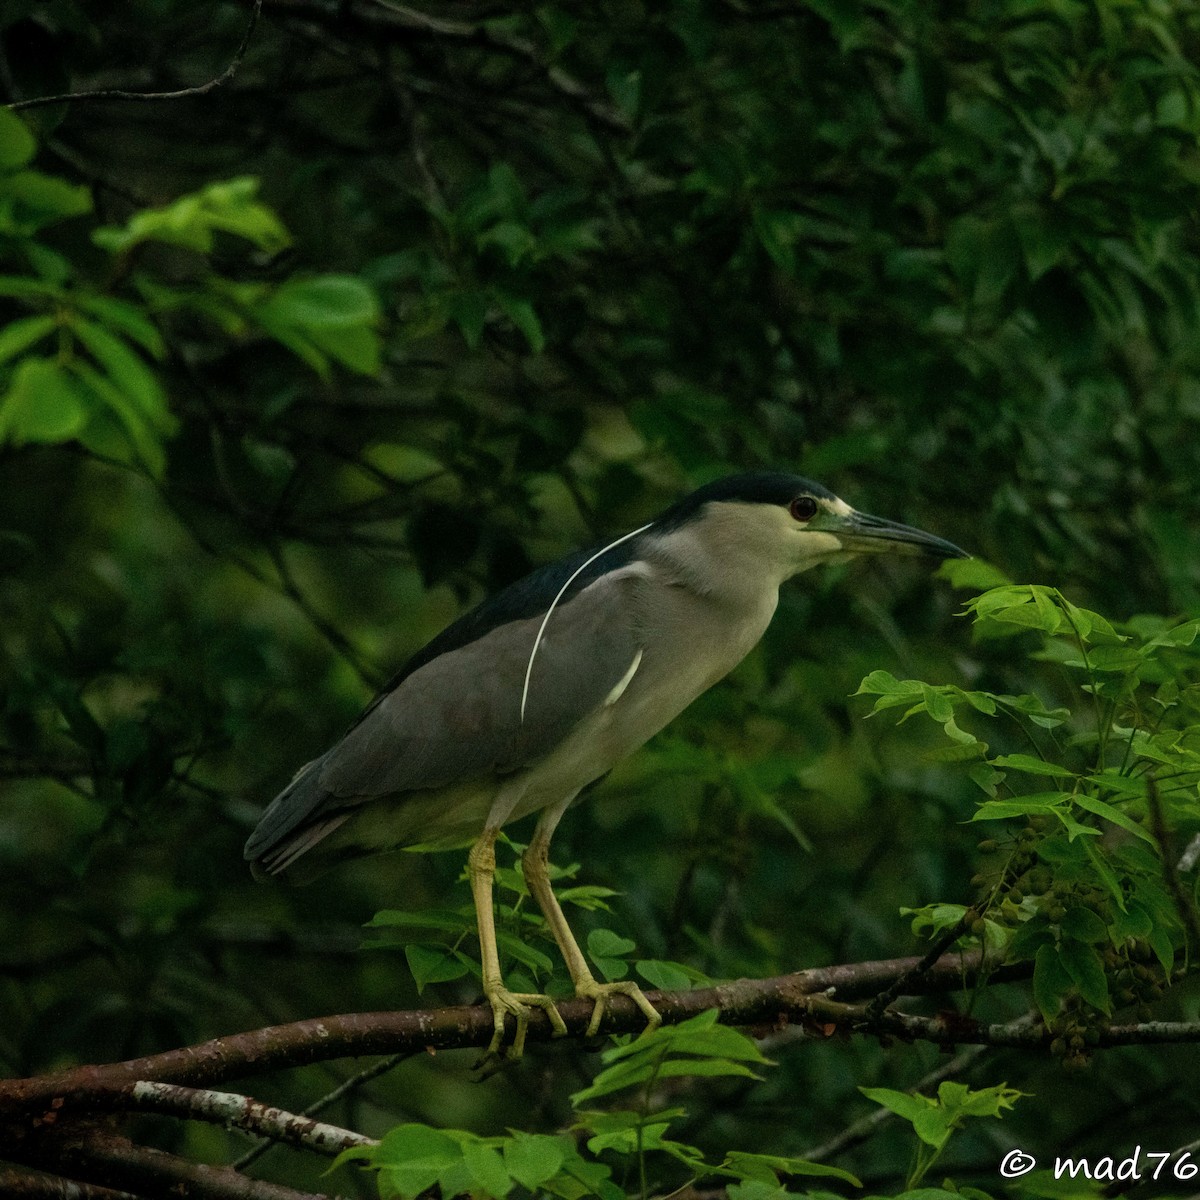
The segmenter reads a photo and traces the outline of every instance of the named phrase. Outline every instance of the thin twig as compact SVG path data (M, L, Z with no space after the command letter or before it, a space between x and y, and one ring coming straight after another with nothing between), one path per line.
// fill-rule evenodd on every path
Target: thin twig
M234 1127L326 1155L332 1156L350 1147L375 1145L375 1140L345 1129L266 1105L240 1094L193 1088L157 1081L139 1081L130 1089L128 1108Z
M301 611L313 626L353 669L363 683L374 691L378 691L385 680L366 664L350 641L314 607L296 583L285 560L282 548L270 540L265 547L275 567L279 582L279 588Z
M58 1173L87 1183L113 1187L149 1196L175 1195L195 1200L329 1200L327 1195L301 1191L271 1183L247 1178L227 1168L189 1162L172 1154L136 1144L121 1136L92 1130L65 1130L62 1135L49 1135L28 1149L34 1165L47 1166Z
M568 99L599 125L613 132L629 133L630 125L623 115L609 104L596 98L585 84L565 70L548 62L535 44L523 37L483 23L474 24L433 15L391 0L375 0L374 4L334 5L305 0L272 0L272 10L302 14L308 18L328 22L332 20L356 22L371 29L375 34L410 39L415 35L443 41L484 46L518 59L535 68L552 89Z
M889 986L872 999L867 1011L870 1016L875 1017L882 1013L890 1003L901 995L937 963L968 930L979 914L972 908L968 908L961 918L938 939L910 971L892 981Z
M404 1052L392 1055L360 1071L302 1110L301 1116L312 1117L345 1095L355 1090L371 1080L390 1071L412 1056L413 1052ZM262 1156L282 1139L269 1135L230 1165L235 1169L243 1170Z
M1151 775L1147 777L1147 805L1152 831L1159 848L1164 882L1171 894L1183 925L1187 932L1192 954L1200 953L1200 926L1195 905L1179 877L1173 842L1166 824L1165 816L1155 776Z
M139 1200L131 1193L79 1182L40 1172L25 1171L0 1167L0 1195L9 1200Z
M113 100L148 101L171 100L204 95L214 90L230 80L238 69L247 51L261 12L263 0L253 0L252 12L241 42L226 69L218 76L200 85L171 91L157 92L139 92L120 89L106 89L53 95L12 102L6 106L11 111L30 109L54 104L78 101Z
M876 1108L823 1143L803 1152L802 1158L816 1162L824 1162L837 1157L847 1150L869 1139L880 1127L896 1117L892 1111L884 1108ZM991 1048L984 1045L975 1045L959 1053L950 1060L924 1076L907 1091L914 1094L921 1093L947 1079L951 1079L963 1072Z

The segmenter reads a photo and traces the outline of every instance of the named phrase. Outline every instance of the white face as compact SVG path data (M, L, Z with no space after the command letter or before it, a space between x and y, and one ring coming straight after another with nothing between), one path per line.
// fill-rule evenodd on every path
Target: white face
M789 503L778 504L725 501L709 503L693 528L697 545L702 545L728 581L732 572L745 571L764 577L766 582L778 582L816 566L844 560L862 554L924 555L939 558L963 556L963 551L938 537L917 529L860 513L838 497L799 492Z
M931 556L937 558L964 556L962 551L941 539L917 529L862 514L837 497L800 492L787 503L760 503L726 500L709 502L697 518L655 539L688 573L698 588L734 593L777 588L783 581L810 568L844 560L865 553Z
M678 532L704 548L711 563L719 565L722 573L736 573L745 579L756 578L774 586L805 570L852 556L855 551L846 548L838 534L822 524L835 528L853 516L853 510L838 498L802 497L807 503L793 502L792 506L732 501L709 502L700 520Z

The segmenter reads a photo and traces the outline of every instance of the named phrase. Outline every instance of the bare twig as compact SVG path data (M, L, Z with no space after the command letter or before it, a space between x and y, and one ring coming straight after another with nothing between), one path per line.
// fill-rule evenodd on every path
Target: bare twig
M249 1179L226 1167L192 1163L165 1152L138 1145L121 1136L95 1130L67 1130L60 1136L51 1135L39 1141L32 1154L60 1175L77 1178L82 1182L123 1189L150 1198L185 1196L192 1200L329 1200L324 1194L303 1192L267 1182Z
M307 1107L300 1113L304 1117L311 1117L371 1080L392 1070L411 1056L411 1051L390 1056L358 1072ZM268 1151L282 1139L269 1136L233 1163L234 1169L243 1170Z
M926 953L909 971L890 982L889 986L873 998L867 1012L873 1017L880 1015L892 1001L902 995L916 983L922 975L934 967L960 938L966 933L979 914L970 907L955 925L947 930L937 939ZM977 957L977 961L982 965L982 960Z
M0 1195L9 1200L138 1200L132 1193L86 1184L39 1172L25 1171L0 1167Z
M374 1145L374 1139L334 1126L263 1104L248 1097L232 1093L190 1088L157 1081L141 1081L134 1084L129 1095L128 1107L136 1109L234 1127L326 1155L332 1156L350 1147Z
M261 12L263 0L254 0L251 15L240 44L226 69L218 76L200 85L171 91L157 92L140 92L117 89L106 89L53 95L12 102L6 106L13 111L77 101L114 100L147 101L171 100L206 95L231 79L238 69L247 51Z
M433 15L390 0L376 0L375 5L333 5L314 0L272 0L272 10L302 15L312 20L356 23L371 29L375 35L397 38L425 37L445 41L485 46L527 63L535 68L550 87L579 107L587 116L611 132L629 133L629 123L616 109L595 97L585 84L560 67L547 63L536 45L522 37L484 23L474 24Z
M1200 926L1195 905L1180 879L1173 842L1166 824L1165 816L1155 777L1151 774L1147 779L1147 806L1152 832L1159 848L1164 882L1171 894L1182 923L1187 932L1193 954L1200 950Z
M281 547L273 541L267 543L266 548L275 567L279 582L279 588L301 611L313 626L353 669L363 683L373 690L378 691L385 681L362 658L348 639L314 607L295 581L287 564Z
M801 1157L814 1162L825 1162L835 1158L854 1146L868 1140L883 1125L896 1118L896 1114L889 1109L877 1107L865 1116L847 1127L825 1142L804 1152ZM989 1047L977 1044L963 1051L936 1069L927 1074L908 1090L912 1093L921 1093L945 1080L956 1077L988 1051Z

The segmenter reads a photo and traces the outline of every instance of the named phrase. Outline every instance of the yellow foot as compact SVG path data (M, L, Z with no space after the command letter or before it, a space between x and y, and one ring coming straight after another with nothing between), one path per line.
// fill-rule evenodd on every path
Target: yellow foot
M505 1017L510 1014L515 1018L516 1026L513 1041L508 1053L510 1059L519 1059L523 1055L529 1019L533 1009L539 1008L544 1011L551 1024L554 1036L564 1036L568 1030L552 999L548 995L532 993L512 993L501 985L492 989L485 989L486 996L493 1010L494 1022L494 1034L484 1057L499 1056L505 1032Z
M576 982L576 993L577 997L593 999L594 1003L593 1011L585 1036L592 1037L596 1035L611 996L615 994L625 995L631 998L648 1020L643 1033L651 1032L662 1023L662 1017L650 1003L639 986L631 981L621 981L601 984L590 977Z

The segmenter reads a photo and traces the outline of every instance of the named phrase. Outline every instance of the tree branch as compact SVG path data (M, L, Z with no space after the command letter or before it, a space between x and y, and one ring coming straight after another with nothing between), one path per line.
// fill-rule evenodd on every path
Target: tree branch
M309 1105L301 1112L300 1117L312 1117L342 1097L356 1090L369 1081L393 1070L401 1063L412 1056L412 1051L389 1056L361 1070ZM231 1165L236 1169L243 1170L276 1145L276 1139L267 1137L249 1150Z
M111 1200L95 1187L124 1189L152 1198L182 1193L205 1200L312 1200L308 1195L245 1178L230 1168L197 1165L129 1142L95 1123L99 1115L139 1110L227 1124L325 1154L372 1141L361 1135L261 1104L248 1097L194 1086L342 1057L485 1046L493 1033L491 1006L481 1005L417 1011L344 1014L264 1028L121 1063L83 1066L48 1076L0 1082L0 1157L93 1185L91 1192L40 1191L32 1194ZM981 955L976 951L929 960L927 956L817 968L765 980L741 980L693 991L651 992L648 996L668 1024L716 1008L727 1024L780 1027L795 1023L812 1037L857 1034L953 1047L962 1044L1048 1050L1052 1035L1038 1022L1025 1019L990 1025L952 1010L922 1016L872 1004L880 994L932 995L973 986L982 977ZM1200 1042L1200 1022L1144 1022L1099 1030L1097 1048L1122 1045ZM616 996L602 1023L602 1033L638 1032L645 1020L629 998ZM563 1000L558 1006L570 1034L582 1038L592 1012L591 1000ZM1029 963L988 970L989 981L1003 982L1028 976ZM548 1040L552 1032L544 1014L535 1011L529 1026L529 1041Z
M170 100L204 95L214 90L231 79L238 69L247 51L261 12L263 0L253 0L253 8L242 39L229 64L221 74L201 85L166 92L140 92L117 89L104 89L74 93L60 94L12 102L6 106L10 111L14 111L80 100L120 100L147 101Z
M204 1089L195 1089L158 1081L141 1081L134 1084L123 1107L235 1127L255 1134L301 1147L330 1157L349 1147L374 1145L374 1139L325 1123L263 1104L243 1095Z
M196 1087L341 1057L486 1046L494 1029L490 1005L482 1004L430 1010L342 1014L258 1029L122 1063L83 1066L52 1075L0 1082L0 1117L21 1115L34 1122L59 1112L109 1111L130 1107L134 1084L144 1081L163 1081ZM908 958L817 968L765 980L743 980L692 991L649 992L649 998L667 1022L676 1023L715 1007L727 1023L741 1025L807 1023L822 1037L843 1029L907 1036L902 1020L922 1021L890 1012L870 1019L852 1003L872 997L898 977L909 976L922 959ZM972 985L978 974L978 953L942 957L907 987L910 995L944 992ZM912 1026L912 1035L945 1044L980 1041L978 1022L954 1016L928 1019L927 1027ZM645 1020L632 1002L617 996L602 1021L601 1033L639 1032ZM568 999L558 1006L571 1035L582 1037L594 1008L590 1000ZM550 1040L551 1028L543 1014L535 1012L529 1024L529 1042ZM994 980L1019 978L1028 973L1028 965L1001 968L989 976Z
M139 1200L131 1193L77 1182L48 1174L0 1167L0 1194L9 1200Z
M230 1168L188 1162L172 1154L139 1145L107 1131L75 1127L42 1139L30 1151L31 1165L44 1166L64 1176L78 1179L90 1188L89 1200L109 1200L91 1184L131 1191L134 1195L152 1200L175 1200L183 1195L192 1200L330 1200L325 1194L301 1192L284 1186L246 1178Z
M562 68L547 63L536 45L524 38L484 23L474 24L435 16L390 0L380 0L373 6L358 4L333 5L314 0L272 0L272 10L295 13L314 21L351 23L371 31L374 36L398 40L421 37L481 46L506 54L535 68L552 89L583 110L586 115L612 132L628 133L631 127L624 117L610 105L597 99L583 83Z

